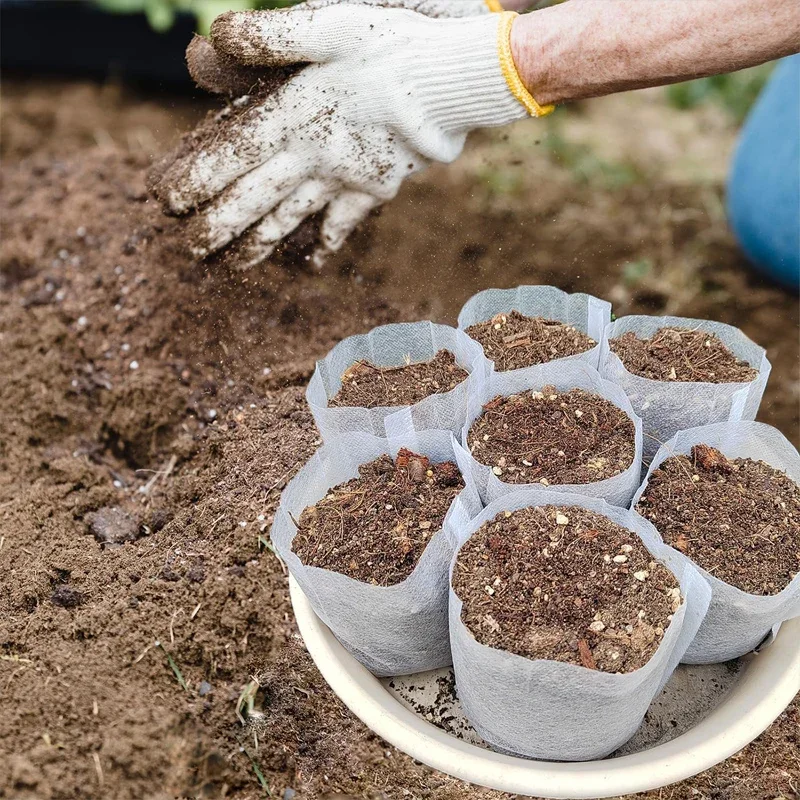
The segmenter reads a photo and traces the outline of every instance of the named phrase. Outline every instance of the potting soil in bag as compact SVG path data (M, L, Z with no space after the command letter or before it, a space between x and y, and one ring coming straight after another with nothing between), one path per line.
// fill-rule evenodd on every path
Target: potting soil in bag
M461 446L465 448L474 480L485 503L489 503L508 493L524 487L570 492L601 498L612 504L627 507L641 481L642 425L621 388L603 379L596 370L580 362L543 364L534 375L520 371L490 374L482 394L471 397L468 417L461 434ZM536 427L521 425L502 403L514 394L514 401L534 406L539 418ZM566 460L571 465L568 474L579 475L574 483L556 482L547 477L560 474ZM490 410L491 418L508 427L503 431L483 432Z
M647 465L660 446L677 432L691 427L719 422L755 419L771 369L765 351L733 326L711 321L676 317L628 316L619 319L607 326L601 346L600 371L605 378L621 386L627 395L636 413L642 418L644 434L644 460ZM634 374L613 351L612 341L633 333L640 340L649 339L664 328L674 328L690 333L695 331L714 335L739 360L752 368L752 378L727 382L717 382L719 376L710 375L709 357L719 353L718 343L708 339L700 341L688 361L679 353L678 369L668 369L664 378L659 380ZM656 343L655 355L663 354L665 358L670 351L669 342ZM690 366L698 372L698 380L693 380L677 371Z
M458 326L482 344L486 356L494 365L495 371L532 374L541 363L583 361L596 368L599 362L600 345L605 327L611 320L611 304L587 294L569 294L553 286L521 286L514 289L490 289L479 292L467 301L459 314Z
M447 617L447 574L453 550L448 537L424 515L424 501L429 500L427 485L440 464L456 461L455 439L450 432L428 431L391 441L360 432L334 437L322 446L285 488L270 534L276 549L308 598L314 610L352 655L378 676L409 674L451 664ZM368 543L375 532L365 527L390 518L392 544L398 550L396 562L387 566L385 551L371 554L358 535L345 537L344 544L334 537L320 541L319 559L306 541L303 562L293 547L299 523L307 531L304 510L327 501L341 502L342 520L346 512L350 518L362 503L376 504L380 505L364 524L363 542ZM369 498L362 492L341 493L334 488L359 477L359 467L379 460L371 469L387 471L390 481L394 467L388 454L404 472L404 482L394 487L388 503L386 497ZM463 478L468 485L457 494L444 520L456 509L469 518L482 507L467 473ZM347 553L335 553L336 560L365 580L313 565L306 562L329 563L332 547L350 547ZM415 519L415 530L405 527L410 515ZM408 561L407 577L395 582ZM453 479L463 480L458 470L452 470ZM416 456L425 456L432 464L427 465ZM417 558L415 566L406 556ZM376 585L385 580L392 585Z
M652 525L626 509L578 495L523 488L496 501L471 520L454 513L447 531L455 535L450 594L450 634L457 693L465 714L482 738L498 750L538 759L576 761L602 758L624 744L638 729L653 699L657 696L680 661L704 618L710 599L710 588L696 569L663 544ZM537 558L527 551L534 546Z
M317 364L305 396L324 441L338 433L361 431L382 437L386 435L385 418L409 406L416 430L432 429L459 432L465 419L469 394L479 391L489 368L479 345L454 328L425 321L379 326L368 333L349 337L338 344ZM440 371L447 376L457 371L464 378L448 390L432 377L423 382L412 374L407 377L412 390L422 386L421 400L411 403L387 403L371 407L334 405L343 389L343 375L351 385L364 380L373 382L382 373L374 368L401 368L437 359ZM440 364L444 360L454 360L453 364Z
M725 661L749 653L783 622L800 614L800 510L796 486L800 479L800 455L784 436L774 428L758 422L736 422L697 427L679 433L658 450L645 480L631 506L648 517L682 561L696 565L713 590L707 617L684 657L686 663L699 664ZM785 474L777 475L755 463L734 463L735 458L762 462Z

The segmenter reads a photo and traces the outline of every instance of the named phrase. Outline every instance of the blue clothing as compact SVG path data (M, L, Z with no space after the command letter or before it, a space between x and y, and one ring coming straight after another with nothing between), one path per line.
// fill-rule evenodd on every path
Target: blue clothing
M729 222L744 252L755 265L776 280L795 289L800 287L800 54L782 60L777 66L744 124L729 178L727 200Z

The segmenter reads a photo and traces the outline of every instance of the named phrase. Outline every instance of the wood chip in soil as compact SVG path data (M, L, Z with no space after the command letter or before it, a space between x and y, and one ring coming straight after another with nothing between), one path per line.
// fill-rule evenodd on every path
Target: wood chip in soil
M402 582L412 573L430 539L441 527L450 505L465 485L456 463L451 462L433 463L426 457L401 448L395 461L387 454L360 467L359 477L332 488L322 500L302 512L292 548L304 564L331 570L374 585L389 586Z
M610 348L620 359L627 370L638 376L659 381L718 383L739 382L751 382L759 373L745 361L737 358L715 334L693 329L667 327L659 329L651 338L641 339L632 331L609 341Z
M379 367L365 360L357 361L343 374L341 388L329 402L331 407L356 407L369 408L413 405L431 395L449 392L468 378L468 373L457 364L455 357L449 350L439 350L432 360L407 364L395 367Z
M682 602L678 581L666 567L654 560L637 535L599 514L577 506L543 506L502 513L484 525L461 547L453 574L453 588L463 603L462 620L479 643L530 658L561 661L607 672L631 672L646 664L656 651L674 614Z
M540 317L528 317L515 310L467 327L466 334L481 344L487 358L494 361L496 371L507 371L549 362L553 360L583 353L595 347L597 343L582 331L561 322Z
M587 484L606 479L621 473L630 467L635 457L635 427L633 421L615 405L600 396L578 389L560 392L550 385L539 391L496 397L485 405L482 415L473 423L468 435L468 446L477 461L492 468L494 474L506 483Z
M635 509L653 523L667 543L684 553L710 574L750 594L773 595L783 590L800 571L800 487L785 474L763 462L749 459L730 459L714 448L703 444L692 447L691 456L681 455L666 459L650 476L648 487Z

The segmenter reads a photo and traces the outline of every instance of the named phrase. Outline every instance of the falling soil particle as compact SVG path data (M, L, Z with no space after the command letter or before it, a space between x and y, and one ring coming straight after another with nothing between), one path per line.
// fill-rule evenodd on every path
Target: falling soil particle
M713 576L750 594L773 595L783 590L800 571L800 487L782 472L763 462L749 459L728 459L719 451L706 445L696 445L689 456L681 455L666 459L652 474L636 510L651 521L668 544L683 552Z
M139 524L132 516L119 507L114 506L102 508L88 515L86 519L90 531L98 542L104 545L117 545L136 540L139 535Z
M405 580L413 571L432 536L440 529L449 508L464 483L456 465L451 462L433 464L425 457L402 448L394 462L388 454L361 466L359 477L331 489L325 498L303 511L292 548L304 564L332 570L373 585L391 586Z
M505 314L499 314L489 320L475 324L466 329L466 334L481 344L487 358L493 360L498 371L505 371L528 367L561 358L581 354L595 347L597 343L583 332L561 322L540 317L527 317L516 310Z
M468 377L468 373L457 364L455 357L450 351L440 349L430 361L411 363L395 367L378 367L365 360L356 362L343 374L341 388L330 401L331 406L372 408L384 406L401 406L412 405L431 395L449 392Z
M716 335L701 330L674 328L661 328L649 339L639 339L633 331L609 341L610 348L620 359L628 371L641 377L661 381L717 383L753 381L759 373L746 362L737 358Z
M628 469L635 458L635 426L631 419L615 405L601 397L579 389L559 393L552 385L539 391L522 393L505 397L499 396L484 405L482 414L473 424L468 435L468 444L473 455L480 463L492 467L493 473L506 483L585 484L607 479Z
M463 602L462 619L479 643L530 658L562 661L606 672L627 673L642 667L653 655L682 600L678 582L671 572L655 560L636 535L603 516L579 507L544 506L502 513L482 526L461 549L453 572L453 588Z

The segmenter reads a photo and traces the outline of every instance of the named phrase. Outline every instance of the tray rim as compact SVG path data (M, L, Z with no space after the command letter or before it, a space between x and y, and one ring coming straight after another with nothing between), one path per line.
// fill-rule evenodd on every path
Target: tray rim
M558 800L604 798L652 790L689 778L728 758L759 736L786 708L800 689L800 617L784 623L772 644L757 655L752 654L742 659L741 676L723 702L695 727L671 741L647 750L611 759L583 762L557 762L533 761L483 749L452 736L417 715L392 694L342 646L317 615L297 582L289 575L290 596L300 633L307 649L330 688L367 727L403 752L435 769L470 783L514 794L538 796Z

